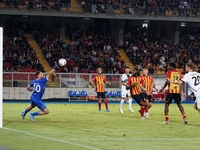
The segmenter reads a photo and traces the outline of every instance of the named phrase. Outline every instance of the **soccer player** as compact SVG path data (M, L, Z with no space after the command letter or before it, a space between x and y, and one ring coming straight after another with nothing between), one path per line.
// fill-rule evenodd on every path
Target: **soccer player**
M93 78L91 82L91 85L95 88L95 92L97 92L98 102L99 108L99 112L104 112L101 109L101 104L103 98L104 100L104 102L106 107L106 111L111 112L108 108L108 102L104 87L103 83L105 83L107 85L111 85L111 83L108 83L105 78L106 77L102 76L102 70L99 66L96 71L97 71L98 75ZM96 87L94 83L94 82L96 82Z
M169 66L169 71L167 73L166 81L164 86L160 91L160 92L164 92L163 91L168 84L168 92L165 99L165 122L162 123L165 124L169 124L169 118L168 114L169 110L169 106L172 102L174 98L175 103L177 103L178 108L179 106L180 111L182 114L185 125L186 124L188 123L184 110L183 106L181 104L181 98L180 89L179 85L173 84L175 83L170 83L171 79L173 81L178 81L183 78L182 77L181 74L177 71L175 70L176 66L175 63L170 63ZM184 83L182 87L183 89L183 95L186 99L185 89L185 85Z
M194 67L192 63L188 63L187 65L186 63L186 72L189 72L187 73L186 73L182 79L178 81L169 80L170 83L175 84L181 84L188 83L188 84L190 88L194 94L195 98L196 97L194 105L194 110L195 108L198 112L199 110L199 115L200 113L200 73L198 73L194 71L193 72Z
M141 76L142 80L141 81L143 82L141 82L143 86L145 86L146 93L143 93L145 99L149 101L147 102L149 102L147 107L145 107L145 114L146 118L150 118L148 112L148 108L149 110L152 106L152 94L154 82L153 81L153 77L149 75L148 74L148 68L143 68L143 76Z
M120 102L120 105L119 110L122 114L123 112L122 107L124 103L124 101L126 101L128 96L129 100L128 101L129 105L128 110L132 112L134 112L131 107L132 101L132 99L130 95L130 90L126 90L126 86L129 86L127 85L128 81L127 82L128 78L132 75L130 73L129 75L130 68L128 67L126 67L125 72L122 76L122 86L121 88L122 98Z
M145 92L143 87L141 83L141 77L139 76L139 72L137 68L135 68L132 70L132 74L133 74L128 80L128 85L130 85L125 88L128 90L130 89L131 96L141 107L141 119L145 119L144 116L145 107L149 106L148 105L148 100L146 101L140 91L140 87L142 91Z
M49 114L49 110L46 105L42 102L42 97L45 91L46 85L45 85L46 83L51 77L54 73L57 67L56 63L55 66L53 68L45 78L44 75L41 71L38 71L36 74L37 79L33 80L32 82L27 88L28 91L33 91L32 95L31 96L31 105L28 106L25 111L21 113L22 119L24 119L27 113L33 109L36 105L40 110L40 111L32 113L29 114L29 118L30 117L32 121L37 121L33 118L36 116L44 115ZM34 90L33 88L34 86Z

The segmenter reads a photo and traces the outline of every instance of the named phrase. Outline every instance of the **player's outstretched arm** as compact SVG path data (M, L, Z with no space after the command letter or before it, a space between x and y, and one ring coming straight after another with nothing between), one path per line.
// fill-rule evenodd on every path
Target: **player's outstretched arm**
M49 73L46 78L49 80L53 74L54 74L57 67L57 66L56 62L53 68Z

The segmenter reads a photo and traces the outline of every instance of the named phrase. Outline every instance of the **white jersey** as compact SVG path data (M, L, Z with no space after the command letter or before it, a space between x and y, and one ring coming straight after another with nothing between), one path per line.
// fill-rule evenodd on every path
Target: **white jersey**
M128 81L127 81L129 77L130 79L131 75L130 73L129 75L123 74L122 77L122 82L126 82L124 83L128 84ZM124 91L126 91L126 86L125 86L122 84L121 90Z
M185 74L183 78L181 80L186 83L188 83L189 86L192 92L194 92L195 96L200 96L200 73L194 72L190 72L186 74Z

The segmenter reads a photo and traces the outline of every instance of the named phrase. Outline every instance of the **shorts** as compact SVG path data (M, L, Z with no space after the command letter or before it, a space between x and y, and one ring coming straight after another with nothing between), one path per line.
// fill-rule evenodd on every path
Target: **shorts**
M171 104L174 98L175 103L180 103L181 101L181 94L177 93L167 93L165 100L165 102L170 104L170 102Z
M149 95L149 96L145 93L143 93L144 98L149 100L149 103L152 102L152 95Z
M140 105L143 103L141 102L146 102L143 95L141 94L139 95L131 95L131 97Z
M106 93L104 92L97 92L97 98L107 98Z
M196 96L195 104L197 105L197 109L200 109L200 96Z
M31 98L31 105L37 106L41 111L45 111L47 108L47 106L41 101L43 100L38 100L32 97Z
M130 95L130 90L127 90L123 89L121 93L122 97L121 95L122 98L129 97Z

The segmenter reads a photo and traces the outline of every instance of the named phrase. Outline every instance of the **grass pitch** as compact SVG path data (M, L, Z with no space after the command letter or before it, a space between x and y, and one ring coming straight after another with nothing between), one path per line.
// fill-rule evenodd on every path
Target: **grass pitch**
M121 150L125 149L130 150L158 150L170 150L180 149L182 150L191 149L189 150L199 149L200 145L199 143L200 137L200 117L197 111L194 110L192 104L183 104L189 124L185 125L183 122L182 116L178 108L175 104L170 105L169 119L171 124L169 125L163 125L164 119L164 104L153 104L153 107L149 111L150 119L144 120L140 120L140 115L138 112L139 107L136 103L131 106L135 112L133 113L127 110L128 106L126 103L123 107L124 114L120 114L118 110L119 104L109 104L109 109L113 112L106 112L104 104L102 104L102 113L98 112L98 104L47 104L47 107L51 110L49 115L35 117L36 122L32 122L28 116L28 114L24 120L21 119L20 112L24 111L28 104L24 104L3 103L4 119L3 117L4 124L4 128L0 130L0 146L10 148L16 150L79 150L77 149L84 150L90 149L97 150ZM32 112L38 110L36 107Z

